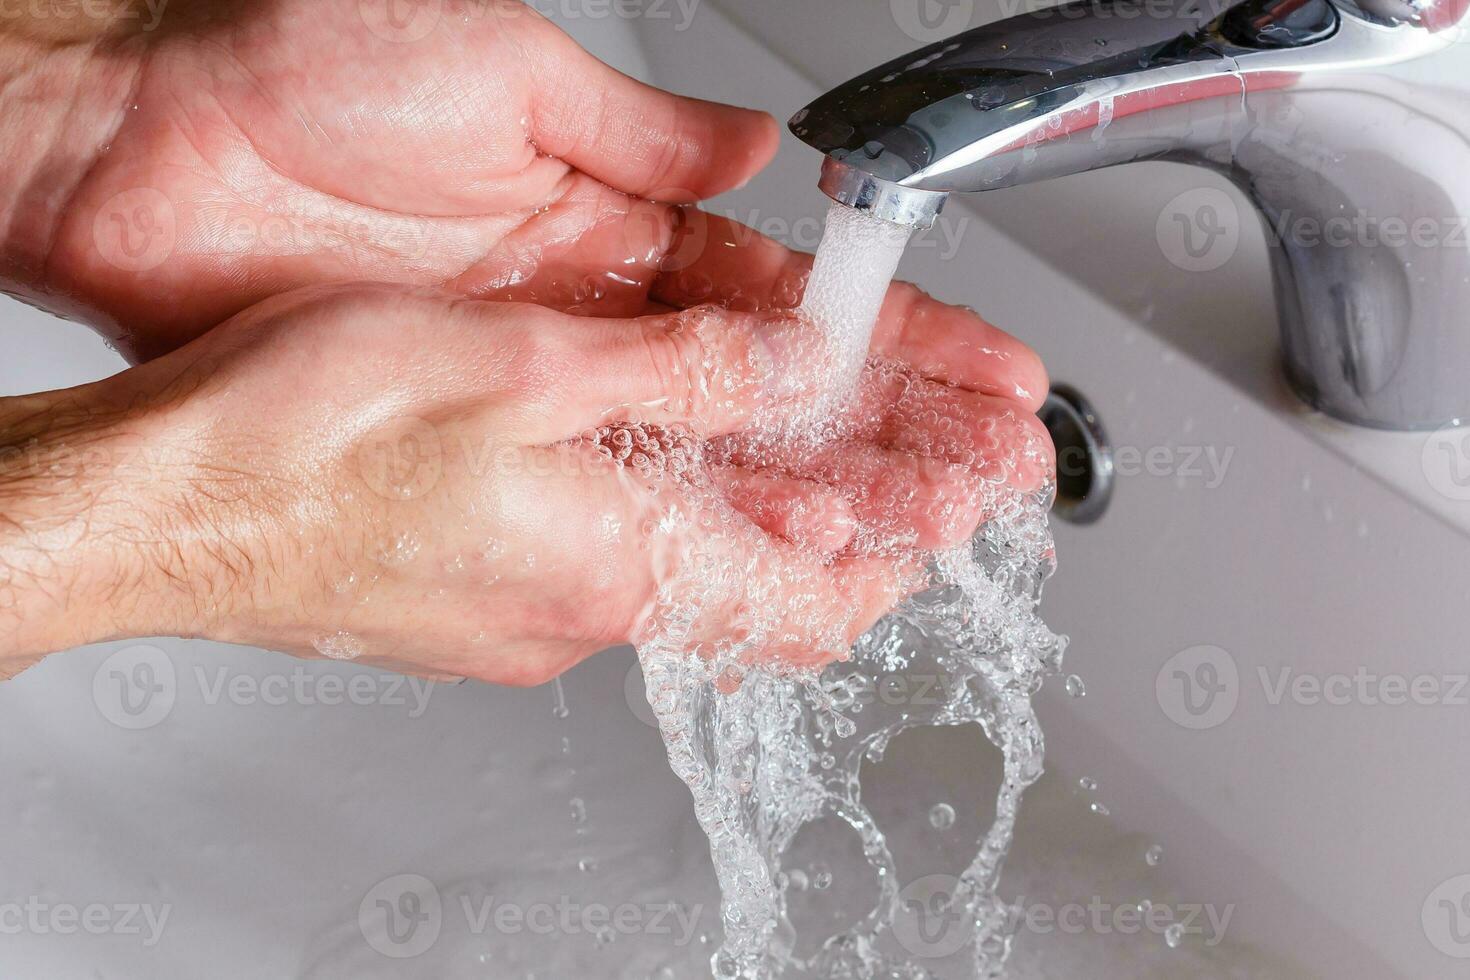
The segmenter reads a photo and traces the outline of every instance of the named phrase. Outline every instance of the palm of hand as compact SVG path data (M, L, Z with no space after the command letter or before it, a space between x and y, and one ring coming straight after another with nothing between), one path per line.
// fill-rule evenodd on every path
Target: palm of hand
M117 129L64 210L47 261L47 287L108 328L129 352L145 358L168 351L258 300L309 283L362 280L441 286L476 297L518 300L608 317L642 314L658 296L660 268L676 242L676 208L649 200L690 202L748 179L774 151L774 126L765 115L671 97L612 72L519 2L478 5L463 19L442 18L421 34L414 20L386 19L393 6L357 0L286 0L263 7L209 14L192 7L189 21L119 45L113 56L137 61L132 95L118 110Z

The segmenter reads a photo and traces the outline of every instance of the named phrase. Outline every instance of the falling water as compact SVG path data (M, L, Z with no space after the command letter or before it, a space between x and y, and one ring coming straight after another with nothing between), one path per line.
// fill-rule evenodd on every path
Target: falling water
M969 480L985 524L972 543L928 553L879 526L862 526L850 548L878 557L912 556L927 568L926 588L859 641L849 660L823 671L758 658L777 632L790 629L790 609L809 599L802 573L773 553L717 493L704 493L697 508L661 517L650 544L678 555L664 564L681 570L660 588L651 626L638 645L648 692L674 771L688 784L722 891L723 947L713 956L713 972L723 980L770 978L923 978L935 952L923 918L937 916L964 931L956 945L978 978L999 976L1009 952L1015 913L998 894L1001 866L1010 845L1021 793L1041 775L1044 742L1030 701L1046 676L1059 671L1066 640L1050 632L1034 611L1054 556L1047 520L1047 488L1027 495L1010 487L1014 474L1044 457L1043 449L1001 422L982 447L987 478ZM906 230L838 205L833 208L801 311L826 338L828 398L816 414L794 425L787 419L732 450L712 445L703 450L702 463L734 451L747 466L780 468L783 461L875 422L861 393L866 385L898 387L897 411L920 410L917 379L867 355L874 322L907 241ZM953 868L952 888L921 894L903 888L884 834L861 798L862 767L880 760L893 737L912 727L978 725L1003 754L1005 769L994 821L967 866ZM832 818L855 829L876 882L865 916L807 953L789 914L793 892L853 899L823 871L817 884L788 858L801 829ZM887 680L911 676L938 679L933 697L897 702L872 696ZM696 524L751 538L749 549L694 548L680 528ZM700 628L707 615L737 602L741 629L711 641ZM883 513L914 506L913 489L888 483L865 513ZM972 449L935 443L930 452L978 464Z

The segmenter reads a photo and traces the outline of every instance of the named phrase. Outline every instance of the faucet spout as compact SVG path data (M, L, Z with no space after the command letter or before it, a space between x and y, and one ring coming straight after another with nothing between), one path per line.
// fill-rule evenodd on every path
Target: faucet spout
M837 200L916 227L932 221L947 195L1010 187L1137 161L1167 160L1207 167L1230 178L1256 207L1268 233L1288 378L1307 401L1341 419L1386 429L1433 428L1470 418L1470 330L1463 313L1470 305L1470 0L1076 0L966 32L870 71L818 98L791 120L792 132L828 156L821 188Z

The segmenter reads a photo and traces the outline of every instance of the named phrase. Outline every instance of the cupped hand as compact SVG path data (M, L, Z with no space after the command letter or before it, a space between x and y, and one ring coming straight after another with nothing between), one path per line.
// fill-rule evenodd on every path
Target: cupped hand
M75 39L37 67L31 111L51 100L66 111L53 130L15 135L15 156L35 164L5 246L13 279L40 301L102 324L135 356L162 354L256 301L303 285L350 280L438 286L462 293L611 315L643 314L682 205L737 186L755 174L775 152L777 126L766 114L675 96L623 76L586 53L558 28L518 0L416 4L390 0L181 0L119 23L101 37Z
M93 546L113 549L101 571L72 570L70 604L127 611L109 631L123 636L180 633L368 662L430 675L459 675L512 684L540 683L603 647L644 638L670 590L706 588L694 644L757 628L760 655L818 664L837 656L918 582L918 551L963 542L984 517L976 488L989 482L1036 487L1051 466L1044 432L1022 403L973 390L974 374L912 371L926 354L896 335L881 341L863 387L864 424L850 427L843 451L825 459L747 458L761 434L802 410L821 371L822 346L808 321L785 314L746 314L710 307L627 320L578 318L529 305L466 300L440 292L341 286L309 289L266 301L177 352L65 397L70 418L107 409L117 418L102 446L131 440L165 477L134 486L115 476L93 483L108 488L83 506ZM38 624L54 618L42 607L25 618Z

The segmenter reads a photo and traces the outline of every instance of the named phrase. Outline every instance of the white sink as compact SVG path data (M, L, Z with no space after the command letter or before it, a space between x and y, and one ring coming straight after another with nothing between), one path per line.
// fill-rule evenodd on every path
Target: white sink
M1187 275L1166 264L1153 238L1158 205L1199 180L1181 168L1145 167L957 202L946 221L958 245L913 249L902 272L945 299L970 304L1040 349L1056 376L1081 387L1099 407L1118 445L1169 463L1121 477L1112 509L1097 527L1057 529L1060 569L1043 605L1053 626L1074 636L1068 665L1086 680L1086 698L1070 699L1054 684L1043 695L1050 771L1029 795L1004 892L1052 912L1091 903L1111 911L1145 898L1172 908L1201 904L1231 917L1218 947L1193 934L1171 951L1156 932L1025 927L1016 941L1017 977L1442 977L1464 968L1439 900L1470 892L1469 777L1470 705L1313 704L1273 694L1283 669L1320 678L1357 671L1452 680L1470 669L1462 624L1470 553L1457 502L1429 494L1417 438L1371 435L1318 424L1285 397L1272 365L1273 317L1259 240L1217 273ZM469 685L416 692L369 671L202 643L110 644L52 659L0 689L0 776L5 782L0 930L6 903L169 907L159 942L118 930L95 936L29 928L0 940L0 975L22 977L639 977L672 963L677 977L699 976L719 929L705 843L642 704L630 651L598 656L565 679L566 719L553 716L556 695ZM912 45L887 9L826 0L741 0L737 16L803 71L706 4L686 27L681 17L571 21L567 26L626 70L690 94L761 106L782 118L828 84ZM992 794L993 758L975 733L943 732L894 749L869 798L897 820L950 800L967 828ZM11 393L81 382L117 370L121 362L83 330L11 304L0 310L0 390ZM818 159L791 138L770 171L714 207L807 246L827 203L815 189ZM359 929L359 907L400 893L398 874L426 877L441 901L437 940L413 959L383 957ZM485 897L529 907L633 905L644 933L602 946L580 925L549 938L477 922ZM110 686L118 655L173 669L171 709L135 731ZM1195 669L1206 655L1239 678L1197 717L1183 707L1173 669ZM366 677L373 705L318 704L337 675ZM695 918L688 943L680 920L643 908L672 900ZM308 694L274 706L262 698L298 682ZM1164 847L1158 868L1143 859L1152 844Z

